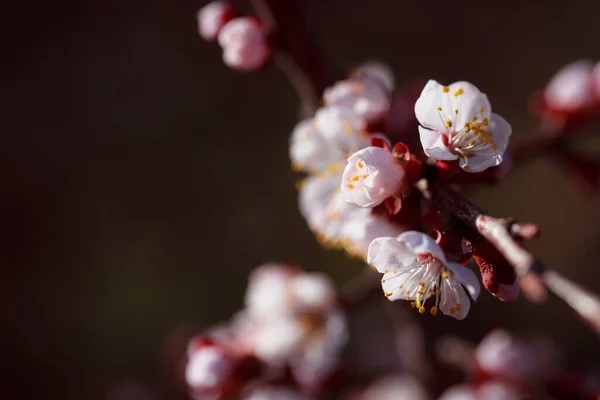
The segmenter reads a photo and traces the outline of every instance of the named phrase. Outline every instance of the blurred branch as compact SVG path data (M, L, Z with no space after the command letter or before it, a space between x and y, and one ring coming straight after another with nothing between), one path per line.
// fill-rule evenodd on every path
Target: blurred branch
M250 0L255 11L265 26L272 40L275 52L274 61L287 76L301 100L304 117L312 116L320 104L320 94L332 82L322 57L307 31L305 18L302 11L294 1L271 0Z
M556 272L551 270L531 253L522 246L520 242L538 235L538 227L533 224L521 224L507 219L490 216L473 203L461 197L454 190L434 181L429 183L427 190L428 196L437 208L450 220L458 220L490 242L506 259L513 267L520 278L521 286L524 294L532 301L539 302L545 300L548 291L552 292L580 315L596 332L600 334L600 299L591 293Z

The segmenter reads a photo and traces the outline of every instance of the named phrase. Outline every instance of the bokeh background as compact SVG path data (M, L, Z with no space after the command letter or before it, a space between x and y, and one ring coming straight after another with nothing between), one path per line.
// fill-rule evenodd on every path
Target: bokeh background
M255 74L237 74L222 65L219 46L201 41L196 32L195 13L206 1L127 0L108 2L56 0L52 2L13 2L4 13L2 83L4 117L0 150L0 385L3 399L184 399L171 380L168 339L226 318L241 307L248 271L264 261L295 261L312 270L325 270L341 285L362 270L363 264L319 247L297 211L296 176L289 168L288 138L299 114L298 100L283 74L275 68ZM330 64L346 70L365 60L378 59L388 62L400 83L413 78L434 78L443 82L468 79L488 93L496 111L512 122L515 136L522 136L536 124L525 106L530 92L544 84L560 66L580 57L600 60L600 5L597 1L555 2L332 0L301 0L311 31ZM555 270L600 292L600 209L597 195L581 196L551 158L539 158L512 172L501 185L469 192L469 196L492 213L538 222L544 233L530 247ZM568 309L554 299L539 307L522 299L505 305L485 293L464 322L438 317L432 326L476 341L493 326L544 333L562 345L566 364L578 368L599 364L600 342ZM598 136L591 132L577 146L597 156Z

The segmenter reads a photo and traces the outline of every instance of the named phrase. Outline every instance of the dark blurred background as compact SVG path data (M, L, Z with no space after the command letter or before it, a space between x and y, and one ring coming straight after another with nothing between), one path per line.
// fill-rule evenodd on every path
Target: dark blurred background
M340 285L362 270L362 264L319 247L297 211L294 184L298 177L289 169L288 138L298 116L298 100L283 74L274 68L262 73L239 74L222 65L219 46L202 41L196 33L195 13L206 1L130 0L103 2L57 0L53 2L13 2L4 13L2 94L5 102L0 157L0 366L0 386L10 399L179 399L169 371L167 338L226 318L241 306L248 271L264 261L295 261L312 270L326 270ZM346 70L365 60L379 59L391 64L399 84L411 78L433 78L445 82L467 78L488 94L495 110L511 122L517 137L536 126L526 107L529 92L544 85L559 67L579 57L600 60L600 2L594 1L565 2L330 0L299 1L306 12L310 30L331 64ZM597 195L582 197L550 158L539 158L509 175L500 185L471 192L469 196L493 213L538 222L544 233L531 248L554 269L600 292L600 209ZM437 317L438 328L476 341L493 326L544 333L562 345L566 364L582 369L599 362L599 339L563 305L553 300L540 307L522 299L505 305L484 293L465 322ZM598 151L599 135L592 133L578 144L586 152Z

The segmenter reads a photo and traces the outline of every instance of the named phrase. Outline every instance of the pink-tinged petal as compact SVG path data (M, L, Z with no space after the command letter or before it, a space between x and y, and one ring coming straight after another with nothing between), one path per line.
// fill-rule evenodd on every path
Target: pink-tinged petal
M372 122L378 120L389 110L390 104L390 95L386 89L376 80L367 76L361 76L338 82L331 87L325 90L323 98L325 104L344 107L352 111L356 116Z
M397 240L405 245L414 255L425 255L429 254L436 258L445 264L446 262L446 258L444 253L440 246L436 243L437 242L425 233L414 231L407 231L398 236Z
M489 124L489 130L492 134L492 138L497 147L494 151L500 154L505 152L509 142L509 139L512 133L512 128L510 124L502 117L498 114L492 113L490 117Z
M454 279L459 283L466 287L470 294L473 300L477 300L480 293L480 283L479 279L473 271L469 268L457 263L450 262L445 265L453 274Z
M550 108L560 111L577 111L587 107L594 101L591 84L593 63L588 60L577 60L561 68L551 79L544 92L544 99Z
M401 185L404 174L404 169L396 160L390 151L377 147L368 147L353 154L349 159L342 176L341 189L345 200L361 207L373 207L381 203L387 198L396 194Z
M391 237L381 237L372 241L368 249L367 262L375 267L381 273L385 273L389 270L399 270L405 265L410 264L415 258L415 253L404 244L400 242L395 238Z
M438 400L478 400L476 389L471 386L465 384L463 385L458 385L451 387L444 392Z
M443 140L442 133L424 128L425 127L418 126L419 131L421 143L425 152L428 156L438 160L455 160L459 157L457 155L452 153L446 146Z
M213 1L198 11L197 15L198 31L202 38L208 41L212 41L216 39L220 30L233 15L235 11L232 5L224 1Z

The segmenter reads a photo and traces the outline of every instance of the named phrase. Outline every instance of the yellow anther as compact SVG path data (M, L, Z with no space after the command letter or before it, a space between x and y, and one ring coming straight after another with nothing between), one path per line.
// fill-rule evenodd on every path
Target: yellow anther
M381 279L381 282L384 283L387 281L385 279Z
M441 303L442 306L446 306L447 305L447 301L446 303L445 301Z
M443 92L446 93L450 92L449 91L449 87L448 86L444 86L443 88Z
M457 114L458 116L459 111L457 108L455 111L456 116Z
M304 183L304 181L302 180L297 180L295 184L296 191L297 190L301 190Z
M432 296L432 294L430 293L426 295L426 299L430 299Z
M425 307L421 306L419 309L419 313L424 314L426 310Z
M403 289L403 285L400 285L399 288L402 289Z
M442 109L442 108L438 106L437 109L439 111L443 110Z
M344 126L344 128L346 136L351 136L354 132L354 131L350 123L345 123Z
M398 271L394 270L391 272L395 275L398 273L396 272Z
M489 123L488 118L484 118L482 122L484 126L488 126Z
M451 127L451 125L452 125L450 120L446 120L445 122L445 126L447 127Z
M458 96L464 94L464 92L462 88L460 88L453 93L455 95L453 96Z
M359 180L359 176L355 175L356 176L352 176L351 179L353 181L357 181Z
M495 152L497 150L497 146L498 147L496 143L492 143L492 148Z
M466 165L462 168L465 170L467 170L471 168L467 165Z
M364 167L364 164L360 161L357 162L357 166L360 170L361 169Z
M435 306L434 306L430 309L430 313L433 315L436 315L438 311L438 308Z
M420 298L421 296L417 294L416 299L416 303L417 307L419 307L420 309L421 305L421 298Z
M384 272L384 273L388 273L389 271L389 269L385 269Z
M388 297L392 296L393 293L391 292L387 292L386 291L385 296Z
M410 293L411 292L407 289L405 292L406 295L409 295Z
M354 185L352 184L348 184L347 187L349 189L353 189L354 187Z
M479 109L479 114L482 114L484 112L484 108L483 107Z
M472 119L473 122L477 121L478 117L477 116L473 116Z
M448 271L444 271L443 273L442 271L441 277L443 278L447 278L449 277L449 273Z
M460 304L456 304L454 307L456 312L460 311Z
M468 146L473 146L477 143L474 141L470 141L472 142L469 142Z
M365 179L370 175L366 174L364 175L363 176L364 180Z
M416 308L416 303L415 302L411 302L411 306L412 308Z

